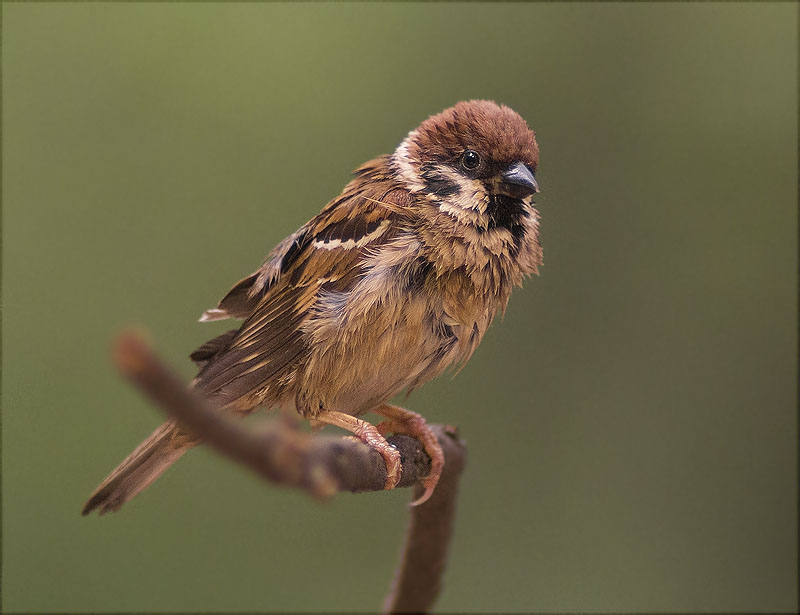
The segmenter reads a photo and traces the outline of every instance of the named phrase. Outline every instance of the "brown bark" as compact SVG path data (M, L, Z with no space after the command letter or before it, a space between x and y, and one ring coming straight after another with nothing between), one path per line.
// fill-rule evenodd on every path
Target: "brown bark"
M162 363L150 347L136 333L123 333L114 346L114 361L120 371L169 415L178 420L184 428L232 460L248 467L269 481L306 490L317 497L329 497L339 491L361 492L382 490L386 480L386 466L380 454L358 441L334 436L310 436L286 420L274 420L257 430L249 430L214 407L204 398L184 384L176 374ZM446 456L444 471L431 499L423 505L412 507L400 564L383 610L388 613L428 612L433 605L440 591L455 514L459 479L466 461L466 448L453 429L432 425ZM417 497L422 493L417 480L426 476L430 467L430 460L419 441L406 435L394 435L387 440L401 451L402 473L397 487L416 485Z

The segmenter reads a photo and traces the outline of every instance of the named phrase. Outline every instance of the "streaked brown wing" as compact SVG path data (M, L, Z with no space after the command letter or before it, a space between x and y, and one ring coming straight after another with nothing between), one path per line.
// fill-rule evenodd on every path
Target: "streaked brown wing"
M201 368L209 361L226 348L237 334L238 329L234 329L224 333L219 336L212 339L205 343L190 354L190 359L196 363Z
M236 306L224 315L214 314L212 319L237 316L248 300L255 304L240 329L219 347L210 342L203 347L202 359L207 361L194 383L219 405L249 404L242 402L257 393L267 403L278 402L290 387L294 370L305 358L309 348L301 326L311 316L322 289L344 291L353 285L361 273L364 255L393 236L403 221L408 195L390 179L385 157L366 164L356 172L357 176L345 189L342 195L330 203L313 219L296 233L282 242L260 270L236 285L216 309L221 313L227 305ZM248 280L251 290L244 293Z

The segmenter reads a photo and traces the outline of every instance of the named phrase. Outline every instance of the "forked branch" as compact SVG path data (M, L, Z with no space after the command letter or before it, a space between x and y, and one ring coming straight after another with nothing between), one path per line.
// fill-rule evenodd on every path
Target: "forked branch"
M226 416L195 391L188 388L173 371L163 364L150 347L136 333L128 332L119 336L114 347L114 361L119 370L169 415L180 422L184 428L235 462L243 464L269 481L306 490L320 498L328 497L339 491L361 492L382 490L386 480L386 467L381 455L358 441L331 436L312 436L299 430L288 421L275 420L253 432ZM455 513L459 478L466 462L466 448L453 429L433 425L446 457L444 472L431 499L423 505L412 508L402 556L392 588L384 606L386 613L427 612L433 606L440 590ZM406 435L394 435L387 440L401 451L402 473L398 488L414 485L430 470L430 460L419 441ZM417 485L418 497L422 489Z

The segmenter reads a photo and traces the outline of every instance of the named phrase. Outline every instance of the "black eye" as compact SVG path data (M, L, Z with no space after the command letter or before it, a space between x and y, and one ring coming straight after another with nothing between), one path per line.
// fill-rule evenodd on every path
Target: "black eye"
M464 168L468 170L472 170L476 169L479 165L481 161L480 157L478 153L472 150L466 150L463 154L461 158L461 163Z

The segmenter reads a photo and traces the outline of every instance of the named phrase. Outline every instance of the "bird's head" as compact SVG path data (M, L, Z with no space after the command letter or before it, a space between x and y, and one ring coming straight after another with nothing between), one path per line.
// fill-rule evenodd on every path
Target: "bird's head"
M534 133L518 113L508 107L484 100L474 100L460 103L426 120L404 140L394 153L393 160L401 178L412 192L423 195L440 209L445 209L452 215L462 214L467 217L483 216L507 206L513 209L520 204L529 205L533 195L539 191L535 176L538 160L538 147Z

